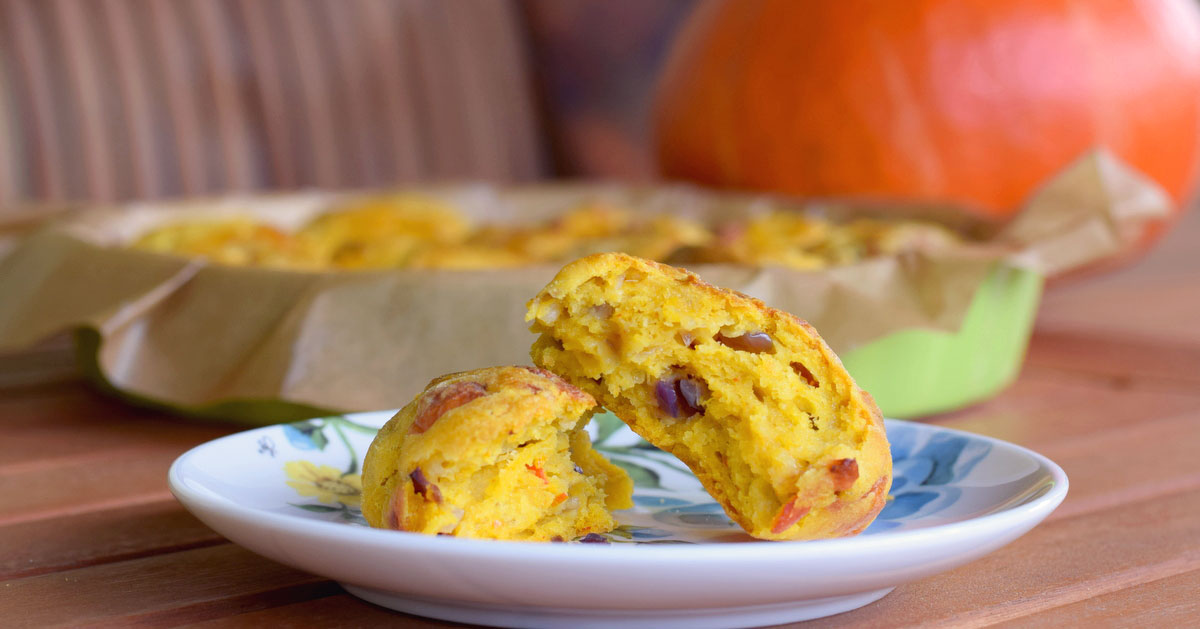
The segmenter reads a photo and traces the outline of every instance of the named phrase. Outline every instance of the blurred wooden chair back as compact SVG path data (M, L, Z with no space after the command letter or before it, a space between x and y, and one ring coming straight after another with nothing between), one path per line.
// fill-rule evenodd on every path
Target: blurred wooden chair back
M538 125L519 4L495 1L466 2L434 0L0 0L0 206L29 201L102 201L211 193L229 190L369 186L416 180L478 178L506 181L536 178L548 169Z

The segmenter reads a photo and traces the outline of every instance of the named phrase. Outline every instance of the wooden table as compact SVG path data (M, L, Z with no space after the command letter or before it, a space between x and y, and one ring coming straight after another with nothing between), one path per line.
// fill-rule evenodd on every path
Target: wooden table
M1023 373L1012 387L988 403L928 420L1026 445L1058 461L1072 479L1069 497L1046 522L999 552L956 570L899 588L879 602L853 612L813 622L813 626L987 625L1058 626L1071 625L1200 626L1200 305L1200 212L1192 212L1152 256L1119 272L1052 286L1046 297ZM94 393L73 379L34 383L18 376L46 365L28 358L8 365L9 383L0 393L0 626L99 625L281 625L358 626L374 624L449 625L394 613L354 599L334 583L263 559L222 539L183 510L166 489L166 469L186 449L234 430L133 409Z

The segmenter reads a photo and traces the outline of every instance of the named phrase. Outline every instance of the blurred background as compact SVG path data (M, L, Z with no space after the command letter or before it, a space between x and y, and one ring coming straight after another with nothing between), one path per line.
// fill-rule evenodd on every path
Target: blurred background
M1200 20L1193 0L964 2L929 0L905 7L879 7L869 1L840 3L533 0L467 3L426 0L153 0L143 1L4 0L0 5L0 205L37 201L102 201L194 195L228 190L365 187L409 182L478 179L506 182L572 177L687 179L708 185L813 195L952 201L990 216L1009 216L1038 185L1089 149L1104 147L1161 185L1181 207L1195 186L1200 154Z
M103 201L202 194L227 190L378 186L419 180L474 179L525 181L556 176L650 177L654 171L648 148L648 106L655 76L672 36L693 4L678 0L447 2L436 0L286 0L76 1L6 0L0 3L0 203L68 200Z
M803 198L847 197L913 206L949 204L941 218L1003 223L1067 166L1098 148L1166 195L1167 212L1120 234L1119 262L1140 257L1192 201L1200 167L1200 11L1193 0L1086 1L1082 0L922 0L917 3L639 0L524 0L473 2L430 0L102 0L0 0L0 226L35 224L53 208L129 200L203 196L232 191L378 188L420 182L538 182L551 180L686 181L713 188L781 193ZM1115 189L1104 198L1125 214L1137 216ZM1056 204L1068 209L1080 200L1066 197ZM1067 234L1071 220L1061 219L1055 229Z

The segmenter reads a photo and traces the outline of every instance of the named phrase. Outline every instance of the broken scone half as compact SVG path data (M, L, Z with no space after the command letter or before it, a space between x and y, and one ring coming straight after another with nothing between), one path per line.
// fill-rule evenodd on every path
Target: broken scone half
M370 526L422 533L509 540L568 541L585 534L607 532L617 525L610 511L632 507L632 482L628 475L593 449L584 427L595 409L595 399L554 374L531 367L495 367L448 375L435 380L381 429L364 458L362 512Z
M527 317L533 331L541 335L532 348L533 361L587 391L650 443L673 454L688 465L734 521L754 537L777 540L815 539L852 535L864 530L884 506L891 481L891 457L881 416L871 397L858 387L832 351L806 322L741 294L710 286L688 271L621 254L593 255L568 264L530 303Z

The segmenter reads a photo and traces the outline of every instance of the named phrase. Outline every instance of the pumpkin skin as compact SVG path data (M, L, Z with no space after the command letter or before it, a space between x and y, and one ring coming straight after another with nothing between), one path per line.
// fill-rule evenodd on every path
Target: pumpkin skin
M701 4L680 33L659 83L655 113L655 144L662 174L716 186L766 190L804 196L850 196L883 200L949 202L998 219L1013 214L1041 183L1091 148L1103 146L1162 186L1181 208L1195 190L1200 156L1200 13L1193 0L942 0L805 2L793 0L741 0Z

